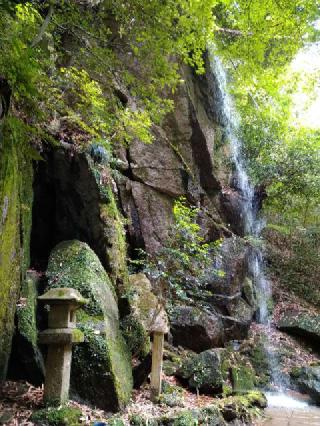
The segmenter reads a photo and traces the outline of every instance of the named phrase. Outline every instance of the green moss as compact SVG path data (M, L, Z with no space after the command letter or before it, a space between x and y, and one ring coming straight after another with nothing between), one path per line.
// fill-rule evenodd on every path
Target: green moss
M123 407L130 399L133 384L130 353L120 330L118 309L115 291L109 278L96 255L87 244L75 240L61 243L53 251L50 256L47 274L50 287L71 287L76 289L89 301L77 313L77 326L84 334L85 342L74 347L73 355L72 374L71 378L73 387L80 396L89 400L103 408L115 411Z
M66 287L70 287L79 291L82 296L89 300L84 309L88 315L101 316L104 314L99 301L99 293L98 288L100 283L107 285L115 296L115 292L108 276L94 252L89 248L87 244L74 240L72 241L66 241L58 244L52 252L50 256L47 272L48 284L50 288ZM92 286L87 284L92 282Z
M32 166L31 161L24 151L25 142L24 135L14 119L7 119L6 124L0 136L0 298L1 302L0 307L0 379L5 377L10 349L13 330L15 309L22 279L29 264L29 246L31 223L32 195Z
M247 364L241 363L231 368L231 378L233 386L233 391L236 393L245 393L254 389L255 377L254 372L251 366Z
M36 317L37 295L36 280L33 276L28 275L22 285L21 293L21 297L25 299L25 303L18 307L16 312L19 332L31 343L34 348L37 344L37 330Z
M170 407L183 406L183 398L185 391L184 389L178 386L172 385L164 381L162 385L162 392L160 396L159 397L159 403Z
M85 338L85 344L75 346L73 352L73 363L74 379L88 397L92 399L102 391L104 398L109 398L110 405L121 409L128 402L131 396L132 386L132 375L130 359L121 335L111 336L106 339L104 335L96 333L94 328L86 324L80 326ZM86 387L90 383L92 388Z
M79 426L83 423L80 422L81 412L79 409L73 408L66 406L61 406L57 408L50 408L42 409L37 411L32 414L31 419L36 425L47 426Z
M82 331L78 329L74 329L72 332L73 342L75 343L79 343L83 341L84 335Z
M139 357L143 358L150 352L151 348L151 344L149 335L139 320L134 314L131 314L122 319L121 324L121 329L124 337L126 341L131 354Z
M107 238L108 242L108 246L105 254L106 256L106 263L109 267L110 277L114 285L120 284L125 286L128 281L127 258L127 251L126 234L124 226L125 221L119 210L115 196L112 190L112 178L108 166L95 164L89 156L87 156L89 166L97 184L99 190L101 202L99 205L100 213L100 218L108 232Z

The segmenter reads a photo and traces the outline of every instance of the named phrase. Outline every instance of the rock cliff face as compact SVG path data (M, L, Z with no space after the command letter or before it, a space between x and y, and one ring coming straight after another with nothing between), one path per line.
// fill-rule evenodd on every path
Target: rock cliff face
M207 78L197 78L188 69L184 70L185 79L175 96L175 109L167 118L163 126L154 128L154 142L149 146L135 140L126 151L122 150L119 154L123 161L124 166L122 171L124 176L118 183L123 210L130 221L128 228L130 242L134 246L144 246L148 252L155 253L164 241L172 221L172 207L174 199L180 196L185 196L192 202L202 208L201 225L204 233L209 241L231 234L231 229L237 227L236 223L230 221L231 216L228 210L224 188L228 180L228 164L227 149L219 136L219 119L214 109L218 102L215 98L214 85L208 64ZM237 214L236 209L232 213L236 218Z
M116 154L118 167L112 167L102 152L77 153L72 146L50 148L42 153L44 161L36 162L32 173L31 160L26 161L10 138L1 138L0 177L0 263L0 294L3 302L0 308L0 376L5 377L10 350L16 306L27 267L45 272L51 250L63 241L76 239L88 244L98 257L119 296L128 284L127 253L134 255L136 248L143 248L154 256L164 243L173 222L172 208L176 197L183 196L200 208L199 222L206 242L214 241L219 238L223 239L218 267L226 273L220 278L209 276L207 282L214 296L207 300L211 312L204 313L196 307L197 315L189 315L187 323L179 320L179 314L171 318L174 323L172 340L181 345L181 336L194 332L190 348L200 351L223 345L226 340L244 338L255 310L254 301L255 295L246 278L246 246L241 239L242 229L239 205L239 193L228 185L232 181L228 146L224 138L222 121L219 114L219 94L208 61L206 76L196 76L187 68L183 69L184 81L174 96L175 107L161 126L153 127L154 142L148 146L135 139L128 148L118 147ZM205 329L196 322L204 316L210 323L210 330ZM128 315L127 307L120 306L121 316ZM12 359L18 359L17 348L13 346ZM47 284L42 281L37 289L41 293ZM199 330L204 331L200 337L201 345L196 344ZM19 324L15 332L15 341L19 341ZM128 105L136 100L128 98ZM33 192L31 184L34 171ZM31 243L29 241L32 219Z

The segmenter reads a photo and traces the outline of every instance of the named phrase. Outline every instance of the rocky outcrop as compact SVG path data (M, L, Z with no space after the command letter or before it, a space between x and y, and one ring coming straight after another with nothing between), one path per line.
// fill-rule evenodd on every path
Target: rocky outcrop
M299 336L309 341L314 344L319 344L320 340L320 316L305 312L294 311L288 310L282 314L280 319L277 323L277 327L281 330L297 336Z
M222 393L223 382L222 369L222 359L221 359L223 350L219 349L212 349L200 353L199 355L194 355L185 360L183 364L176 374L179 377L188 381L188 386L192 389L196 389L202 392L212 394L217 394Z
M46 268L49 255L54 246L61 241L72 239L78 239L87 243L92 247L110 276L115 285L120 286L127 281L126 248L126 240L123 219L117 205L115 184L110 169L103 156L105 151L101 146L102 152L99 157L94 152L90 155L85 153L79 154L71 153L66 149L57 149L44 153L45 162L40 162L36 167L34 187L35 195L33 214L33 224L31 244L32 256L32 264L38 268Z
M150 335L154 329L156 329L160 322L167 326L168 322L167 314L161 306L156 296L152 291L152 286L150 281L144 273L129 275L129 281L127 290L129 295L128 300L130 313L121 320L121 327L133 356L142 358L148 355L151 349L150 339Z
M116 295L110 280L97 257L87 244L74 240L60 243L52 252L49 261L47 273L49 287L70 287L79 291L89 301L78 314L78 327L84 332L85 342L74 349L72 362L71 383L72 388L79 396L95 405L105 409L115 411L123 408L130 398L133 384L129 351L120 331L119 316Z
M212 313L208 313L195 307L181 306L176 306L170 314L170 321L172 341L175 346L181 346L197 352L201 352L208 349L222 346L224 341L224 333L223 324L219 316Z
M316 366L311 366L299 368L295 368L291 373L291 377L294 383L297 387L302 393L307 393L316 403L320 404L320 365L314 365Z
M20 290L21 282L29 265L29 261L32 197L32 166L30 154L22 149L23 141L19 139L19 129L15 134L11 133L9 127L0 120L0 298L1 302L0 307L0 380L5 379L10 353L12 337L14 329L14 317ZM1 118L5 115L8 107L8 99L1 94L2 111Z
M126 178L117 180L120 191L123 210L130 221L129 230L131 243L145 247L149 253L155 253L164 242L172 221L172 205L175 198L185 196L194 203L202 207L202 224L203 232L209 239L213 240L225 234L230 235L229 228L224 226L225 217L219 195L222 187L229 179L229 166L221 160L226 157L225 145L218 134L219 120L215 112L216 105L212 90L213 78L208 65L208 72L204 78L195 77L189 69L184 69L185 83L180 85L174 98L175 108L167 117L161 128L153 127L154 142L148 146L136 140L126 150L122 149L117 152L123 163L122 172ZM237 205L233 213L239 210Z

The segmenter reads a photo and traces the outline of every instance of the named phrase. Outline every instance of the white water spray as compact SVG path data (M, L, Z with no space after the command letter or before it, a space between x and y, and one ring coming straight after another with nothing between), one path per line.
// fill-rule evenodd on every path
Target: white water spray
M244 234L255 239L259 238L265 222L258 218L258 213L255 203L255 195L254 188L248 176L246 162L242 152L242 143L239 136L240 130L240 118L235 107L232 97L228 90L227 76L220 59L216 57L212 57L211 64L218 86L221 103L221 111L226 137L230 146L234 170L232 181L232 185L239 193L241 197L241 217ZM264 271L264 261L262 249L258 247L253 247L248 257L248 269L254 283L257 293L259 306L257 316L258 322L265 325L269 331L266 334L267 341L266 348L269 355L269 363L273 385L279 390L278 397L278 403L287 405L291 397L284 397L284 390L288 384L280 371L278 360L276 356L270 349L270 344L268 340L271 328L269 312L269 304L272 298L271 284L267 278ZM275 404L277 397L273 394L269 394L271 403Z
M242 143L239 137L240 127L240 118L235 108L233 100L228 90L227 76L223 66L219 58L215 57L212 60L212 65L219 88L221 99L221 106L225 130L225 134L231 149L231 154L235 169L233 178L235 187L239 192L241 196L241 217L245 235L255 238L259 238L264 224L257 216L257 212L255 206L255 193L247 172L247 166L242 153ZM271 285L264 273L264 264L262 250L256 247L250 254L248 264L249 268L249 272L253 279L258 293L259 301L259 308L258 319L261 324L269 325L268 305L271 298Z

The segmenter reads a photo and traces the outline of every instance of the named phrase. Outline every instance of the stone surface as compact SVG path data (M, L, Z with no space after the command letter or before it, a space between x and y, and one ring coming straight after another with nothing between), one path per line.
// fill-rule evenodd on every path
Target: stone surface
M0 380L4 379L6 375L11 347L11 343L14 329L14 317L22 279L24 279L26 270L29 266L29 260L32 201L32 164L30 156L24 153L21 145L23 141L15 139L16 134L13 135L4 120L0 125L0 298L1 302L0 307Z
M44 372L45 368L42 354L37 343L37 319L36 321L38 288L40 283L38 274L34 271L28 271L25 280L22 285L20 296L20 302L17 307L16 316L16 326L13 338L12 349L9 366L8 376L10 379L19 380L23 379L39 387L44 382Z
M47 273L49 284L49 288L65 286L77 289L84 297L88 299L88 303L77 313L77 325L85 334L85 343L75 346L72 362L71 384L72 390L95 405L108 410L117 410L123 407L130 399L132 387L132 374L129 351L120 332L118 308L115 293L111 282L97 257L87 244L77 241L67 241L58 245L51 254L49 261ZM102 321L105 326L103 330L100 326Z
M164 333L168 333L168 319L166 314L152 290L151 282L144 273L141 273L129 275L128 291L129 295L128 301L130 313L121 320L121 327L129 347L133 355L143 357L147 355L151 348L149 334L160 328L164 329Z
M101 163L87 153L71 155L64 148L44 153L44 161L37 166L34 185L34 209L31 247L33 264L40 269L45 269L51 251L58 242L65 240L77 239L87 243L92 247L115 285L120 285L127 281L126 246L123 218L117 205L117 196L115 184L108 164Z
M250 365L239 362L236 366L231 367L231 379L233 391L235 393L243 394L253 390L255 386L255 376L254 371Z
M221 393L223 386L223 378L221 368L221 357L224 350L218 349L211 349L192 356L186 360L176 374L179 377L188 381L188 386L193 389L197 389L202 392L212 394Z
M306 393L318 404L320 404L320 365L314 365L316 366L311 366L299 368L296 368L291 371L291 377L294 383L302 393Z
M207 349L222 346L224 339L223 323L219 317L213 313L210 314L195 307L181 306L176 306L170 313L170 324L173 344L177 346L179 345L197 352L201 352Z
M314 344L319 344L320 340L320 316L305 312L301 312L288 310L282 314L280 319L277 323L277 326L280 330L285 331L291 334L300 336Z

